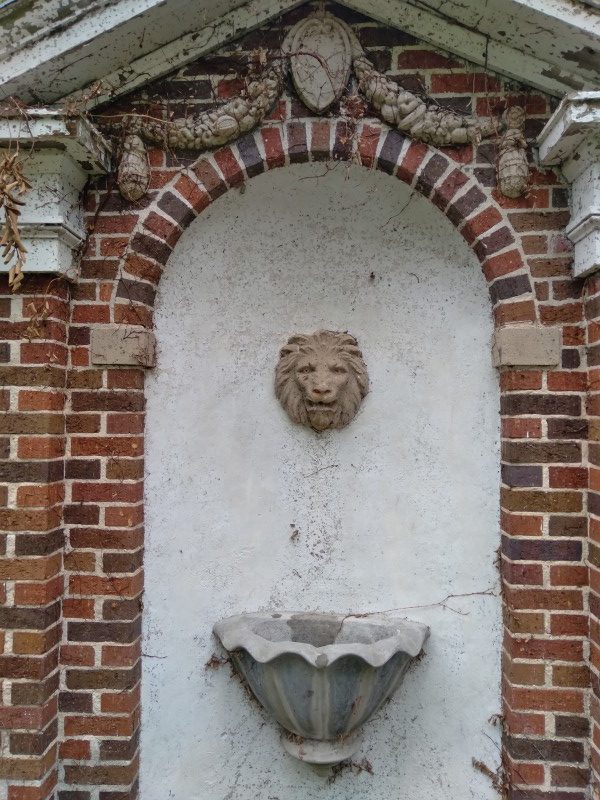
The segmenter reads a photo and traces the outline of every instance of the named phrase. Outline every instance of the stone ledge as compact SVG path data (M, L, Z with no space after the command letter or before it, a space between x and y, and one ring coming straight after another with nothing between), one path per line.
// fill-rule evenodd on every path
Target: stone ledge
M129 366L154 367L156 362L155 337L153 332L138 326L126 325L108 325L91 328L91 364L102 366Z
M494 333L492 340L492 362L495 367L519 367L538 366L553 367L559 365L561 352L560 332L559 328L550 328L528 325L530 326L509 326L501 328Z

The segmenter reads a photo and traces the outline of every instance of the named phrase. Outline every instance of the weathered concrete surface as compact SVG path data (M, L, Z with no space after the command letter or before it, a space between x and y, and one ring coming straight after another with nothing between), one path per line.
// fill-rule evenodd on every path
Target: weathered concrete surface
M481 593L499 584L494 562L498 543L498 387L490 356L492 324L489 299L478 261L439 211L386 175L339 166L329 172L323 164L278 170L251 180L243 194L233 191L221 198L184 233L164 273L157 303L158 366L148 374L147 517L141 790L144 800L314 800L326 796L330 800L456 800L497 798L487 778L472 769L472 757L497 767L497 731L487 720L500 710L500 599ZM210 632L217 619L236 613L268 609L366 612L407 607L405 616L432 626L426 654L395 696L365 727L362 755L371 761L375 775L342 773L332 786L282 751L276 726L246 695L228 668L204 669L217 646ZM273 371L279 350L292 332L322 328L347 329L360 341L372 387L352 425L320 434L291 422L273 394ZM439 604L450 594L474 593Z
M492 344L492 362L495 367L516 366L555 366L560 363L561 345L561 331L556 328L551 328L534 325L522 325L520 326L509 326L496 330L493 335Z
M137 326L127 325L105 325L92 328L90 346L92 363L97 365L136 366L152 367L155 363L155 333Z

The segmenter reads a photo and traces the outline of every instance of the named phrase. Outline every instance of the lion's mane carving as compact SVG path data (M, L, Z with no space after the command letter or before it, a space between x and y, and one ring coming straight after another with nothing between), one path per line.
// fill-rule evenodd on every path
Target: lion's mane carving
M294 422L308 426L317 431L344 427L354 418L363 399L368 391L368 373L355 337L345 332L321 330L311 334L299 334L292 336L281 350L275 378L275 393L283 407Z

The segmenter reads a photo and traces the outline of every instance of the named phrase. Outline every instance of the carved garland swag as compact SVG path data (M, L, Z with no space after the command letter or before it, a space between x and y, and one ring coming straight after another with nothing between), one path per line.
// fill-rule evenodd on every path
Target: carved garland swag
M287 36L281 51L268 62L264 50L257 53L261 71L239 96L218 107L194 116L163 120L139 114L125 114L117 123L99 115L98 121L109 132L120 137L120 158L117 181L121 194L130 201L139 200L146 193L151 176L144 141L174 150L206 150L222 146L253 130L271 110L283 92L286 73L290 69L298 95L315 113L322 113L341 97L352 70L360 92L383 121L414 139L436 146L460 146L504 133L500 137L497 171L499 189L506 197L519 197L525 192L528 181L528 166L523 128L526 114L519 106L506 111L503 120L491 118L487 120L455 113L437 106L432 99L425 100L402 88L375 69L349 26L329 13L315 13L298 23Z

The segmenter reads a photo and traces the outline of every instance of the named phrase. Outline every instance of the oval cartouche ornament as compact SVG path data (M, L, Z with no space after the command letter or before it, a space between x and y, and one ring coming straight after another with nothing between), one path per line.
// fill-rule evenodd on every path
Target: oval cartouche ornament
M323 113L340 97L349 79L352 60L352 47L349 35L343 23L327 12L314 14L299 22L293 27L286 38L283 48L289 55L291 71L295 88L301 100L308 108L317 113Z

